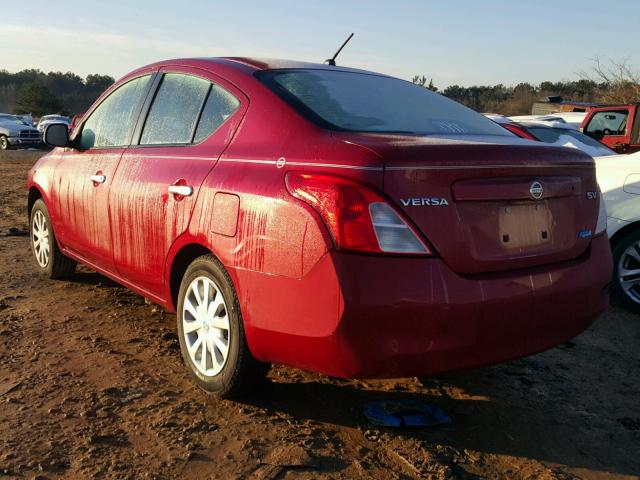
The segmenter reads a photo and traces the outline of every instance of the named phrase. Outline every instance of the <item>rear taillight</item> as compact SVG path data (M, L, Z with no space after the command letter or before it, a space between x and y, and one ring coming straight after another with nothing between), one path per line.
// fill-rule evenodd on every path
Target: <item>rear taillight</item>
M338 249L374 253L386 253L420 255L432 255L430 250L413 229L391 205L380 195L365 186L351 180L327 175L296 172L289 172L286 176L286 184L289 192L295 197L310 205L322 218L326 224Z

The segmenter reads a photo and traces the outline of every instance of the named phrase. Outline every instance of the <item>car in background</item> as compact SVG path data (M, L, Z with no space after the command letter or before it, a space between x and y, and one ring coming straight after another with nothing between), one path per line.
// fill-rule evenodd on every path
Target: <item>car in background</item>
M17 114L15 116L24 121L27 125L35 127L34 121L32 115L30 114Z
M630 310L640 313L640 151L633 154L595 158L598 182L605 202L607 213L607 232L610 239L613 255L613 281L612 294Z
M54 123L61 123L67 125L68 129L70 126L72 121L70 117L59 115L47 115L40 118L38 122L37 127L38 131L42 134L44 131L47 125Z
M198 386L220 396L238 396L260 384L272 362L343 378L399 378L481 366L533 354L562 343L582 332L607 306L612 261L592 158L575 149L559 148L520 139L476 112L420 86L381 74L331 65L246 58L169 60L140 68L113 84L84 115L70 137L64 125L52 124L46 127L43 140L56 148L36 163L28 175L28 206L31 243L35 268L50 278L69 276L79 261L176 313L176 329L184 363Z
M533 115L547 115L568 112L588 112L592 109L604 105L603 103L566 100L561 96L554 95L556 96L550 96L545 99L534 102L532 106L531 113Z
M492 115L488 117L519 137L541 142L552 145L579 149L584 152L593 157L603 157L616 154L616 152L594 139L576 130L568 124L562 122L546 121L526 121L518 122L514 121L514 117L507 117L496 115Z
M29 124L24 120L16 115L4 114L0 114L0 150L6 150L12 148L38 147L41 143L41 136L37 129Z
M581 126L581 131L585 134L593 138L606 145L618 153L625 154L640 151L640 104L624 104L622 105L611 105L592 109L585 118Z
M538 122L542 122L550 126L554 126L560 124L565 127L579 130L582 123L587 114L586 112L561 112L556 114L544 115L533 115L513 116L509 117L512 121L519 122L526 122L531 121Z

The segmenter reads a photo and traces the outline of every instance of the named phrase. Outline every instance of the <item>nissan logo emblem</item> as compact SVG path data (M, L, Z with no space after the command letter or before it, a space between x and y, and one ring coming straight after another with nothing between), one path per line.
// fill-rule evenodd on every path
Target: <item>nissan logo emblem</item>
M534 181L531 185L529 189L530 195L531 193L532 198L537 200L541 198L543 195L544 190L540 182L536 181Z

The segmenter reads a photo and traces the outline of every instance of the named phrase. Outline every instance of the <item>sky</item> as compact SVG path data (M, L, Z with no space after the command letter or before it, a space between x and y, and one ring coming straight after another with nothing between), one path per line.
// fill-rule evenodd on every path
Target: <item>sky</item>
M580 73L591 68L594 58L628 59L636 70L640 70L640 8L637 0L616 0L614 9L606 8L613 3L597 0L462 0L432 1L272 0L268 2L255 0L100 0L30 0L13 3L13 8L3 8L0 17L0 68L13 72L28 68L38 68L44 71L71 71L82 76L92 73L108 74L117 78L140 66L168 58L212 56L246 56L284 58L321 62L332 55L349 33L356 34L338 58L338 64L377 71L407 79L419 74L432 78L436 86L533 83L578 79Z

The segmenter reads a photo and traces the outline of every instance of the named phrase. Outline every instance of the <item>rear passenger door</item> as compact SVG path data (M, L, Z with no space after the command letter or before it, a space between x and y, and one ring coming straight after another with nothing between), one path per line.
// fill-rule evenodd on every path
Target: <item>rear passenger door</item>
M161 298L164 292L164 269L168 252L175 239L186 231L200 187L231 139L247 106L247 99L234 87L210 72L188 67L165 68L160 69L161 77L154 95L150 97L143 110L144 122L140 121L131 146L122 155L110 195L109 207L112 224L114 260L119 274L139 288Z

